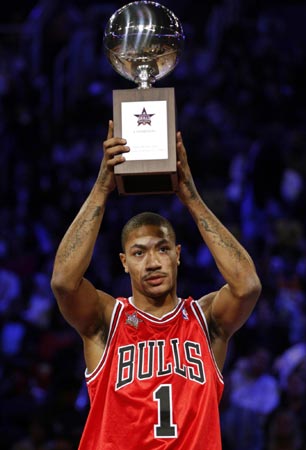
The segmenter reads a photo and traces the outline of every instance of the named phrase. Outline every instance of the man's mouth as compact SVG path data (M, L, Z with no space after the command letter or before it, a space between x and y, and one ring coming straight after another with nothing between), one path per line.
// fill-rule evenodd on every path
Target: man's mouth
M144 278L145 282L146 282L150 284L157 285L161 283L166 276L164 273L156 273L148 275Z

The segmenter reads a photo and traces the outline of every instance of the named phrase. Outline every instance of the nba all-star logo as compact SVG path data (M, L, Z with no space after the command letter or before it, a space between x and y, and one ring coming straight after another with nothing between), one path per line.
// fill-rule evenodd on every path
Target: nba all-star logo
M138 119L137 121L138 125L151 125L151 117L155 115L156 114L148 114L146 111L145 107L143 107L141 114L134 114Z
M126 313L126 324L130 325L135 328L137 329L140 322L142 322L142 320L141 319L137 317L137 313L136 311L131 314Z

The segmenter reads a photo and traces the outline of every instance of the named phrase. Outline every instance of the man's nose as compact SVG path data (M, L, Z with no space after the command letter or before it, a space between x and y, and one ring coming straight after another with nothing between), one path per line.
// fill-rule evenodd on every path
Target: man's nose
M159 256L157 252L151 251L153 252L148 252L147 257L146 265L147 269L155 269L161 266L160 260Z

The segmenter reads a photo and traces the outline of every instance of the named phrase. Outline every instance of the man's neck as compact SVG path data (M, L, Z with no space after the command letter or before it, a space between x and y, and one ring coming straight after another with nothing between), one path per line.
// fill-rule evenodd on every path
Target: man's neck
M136 297L132 297L131 301L133 305L139 309L144 312L152 315L159 318L170 312L175 309L179 301L176 295L175 296L167 295L166 297L160 298Z

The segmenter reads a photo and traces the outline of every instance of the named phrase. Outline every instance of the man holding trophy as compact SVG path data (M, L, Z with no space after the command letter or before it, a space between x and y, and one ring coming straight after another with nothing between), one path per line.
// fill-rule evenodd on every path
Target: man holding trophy
M200 235L210 251L226 284L214 292L206 293L198 300L181 298L177 292L177 278L181 247L176 241L175 232L169 221L156 213L144 212L132 217L123 228L121 236L122 250L120 257L124 271L130 275L132 296L117 298L95 287L84 276L90 263L109 197L116 187L116 173L128 160L128 156L132 151L129 141L114 132L114 123L110 120L107 138L103 143L104 153L96 181L83 205L61 241L56 255L51 285L61 312L70 325L76 329L83 340L86 369L85 375L90 399L90 410L78 450L134 449L153 450L221 450L221 437L218 406L223 392L222 370L230 337L243 325L253 310L261 291L261 285L251 258L248 253L205 204L194 183L181 133L176 132L175 151L177 182L174 191L194 219ZM136 8L139 16L143 17L151 10L164 8L153 2L135 2L127 6L129 20L133 19L130 8ZM157 30L152 19L151 28ZM139 120L151 120L146 116Z

